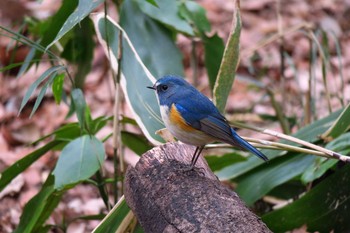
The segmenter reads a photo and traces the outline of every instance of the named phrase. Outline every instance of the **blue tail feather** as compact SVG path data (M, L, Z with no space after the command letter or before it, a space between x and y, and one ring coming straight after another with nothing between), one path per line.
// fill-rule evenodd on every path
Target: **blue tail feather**
M233 129L231 129L234 140L236 144L237 144L244 149L251 152L252 153L265 161L268 161L268 158L261 152L245 140L238 135Z

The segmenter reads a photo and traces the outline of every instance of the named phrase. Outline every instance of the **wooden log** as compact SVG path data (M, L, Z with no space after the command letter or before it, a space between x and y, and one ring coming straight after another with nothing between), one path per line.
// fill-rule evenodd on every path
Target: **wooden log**
M144 154L134 168L129 166L126 173L125 184L125 195L126 201L136 216L146 233L169 232L208 232L212 233L219 232L247 232L252 233L257 232L262 233L267 232L271 232L258 216L251 212L239 198L237 194L223 185L211 171L208 166L205 160L201 157L198 159L195 170L189 170L190 161L195 148L191 146L179 143L169 143L155 148Z

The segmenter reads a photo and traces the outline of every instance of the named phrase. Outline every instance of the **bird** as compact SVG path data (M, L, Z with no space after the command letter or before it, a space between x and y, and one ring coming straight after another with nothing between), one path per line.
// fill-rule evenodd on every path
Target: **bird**
M170 132L174 136L180 141L186 144L197 146L191 160L190 168L193 169L205 145L214 142L224 142L243 150L249 151L263 160L268 162L268 158L264 154L238 135L236 131L230 126L226 118L220 112L211 100L206 96L200 92L183 78L175 75L165 75L156 81L153 86L146 87L155 90L160 109L162 119L166 127Z

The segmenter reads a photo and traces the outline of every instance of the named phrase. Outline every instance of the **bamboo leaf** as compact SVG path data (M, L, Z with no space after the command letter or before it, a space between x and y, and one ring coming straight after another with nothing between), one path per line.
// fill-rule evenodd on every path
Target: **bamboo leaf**
M20 108L19 113L20 113L29 100L31 95L32 95L35 90L40 84L42 82L51 75L55 72L57 72L64 69L64 66L58 65L60 66L55 66L50 68L43 73L28 89L26 93L23 98Z
M269 213L263 216L262 219L273 232L286 232L300 227L303 225L307 225L307 232L349 232L350 228L350 213L348 209L350 202L350 196L348 195L350 192L350 166L345 166L336 172L303 196L300 199L285 207Z
M82 128L80 129L84 129L85 123L85 115L87 106L85 100L82 90L77 88L78 89L73 89L72 93L71 94L72 98L72 102L74 106L75 112L76 112L80 127Z
M121 232L125 232L126 228L130 223L133 218L133 215L130 209L126 203L123 195L120 200L118 202L113 208L100 223L93 231L93 233L110 233Z
M103 0L92 0L94 1L88 0L79 0L79 3L77 9L69 16L60 29L56 37L46 48L47 49L49 48L60 39L70 30L77 24L85 18L89 14L101 4L105 1Z
M185 19L180 16L179 11L180 1L166 0L157 1L157 6L152 5L147 2L143 0L136 0L135 2L139 6L143 13L156 20L164 24L177 31L179 31L188 35L195 35L191 27ZM127 29L126 27L123 28Z
M66 74L62 73L57 75L53 82L52 89L52 90L56 104L60 104L62 96L63 91L63 87L65 75Z
M1 172L0 181L0 192L16 177L42 156L56 146L61 145L59 144L64 144L63 142L58 140L55 140L48 143L42 147L30 153L21 159L17 161L12 165L3 171Z
M29 117L31 118L34 114L42 101L46 92L48 88L53 82L53 81L56 76L57 72L55 72L51 74L49 80L44 84L39 93L34 105L31 113Z
M236 71L239 61L239 43L241 28L241 21L239 5L239 1L236 0L235 8L233 18L234 18L233 22L233 26L227 43L224 52L219 71L214 87L213 92L213 100L218 109L222 112L224 111L229 93L230 93L234 79L235 79Z
M262 197L274 188L292 179L297 176L302 174L307 167L311 165L316 157L309 155L308 156L302 155L297 155L296 154L289 156L280 158L270 162L269 166L262 166L255 170L250 174L240 179L236 191L239 195L246 203L247 205L251 205L260 198Z
M25 206L21 215L19 224L17 228L13 233L32 232L40 232L40 229L43 229L43 225L52 212L57 206L61 198L63 193L56 193L53 187L54 179L53 175L49 175L42 188Z
M156 131L164 127L160 116L160 112L155 93L145 87L152 86L156 80L152 74L158 77L171 73L181 75L183 71L182 67L180 54L167 31L139 10L133 1L124 1L122 9L121 22L129 29L128 34L123 31L119 25L109 18L105 18L104 14L93 15L93 19L99 40L110 60L113 69L116 73L118 70L117 56L118 58L119 33L122 32L122 42L121 77L120 84L125 95L126 101L130 107L136 121L149 141L154 144L159 144L163 141L161 137L155 134ZM144 38L157 38L157 40L149 39ZM132 37L133 43L130 42ZM129 32L131 35L129 39Z
M332 140L338 137L344 133L345 132L349 130L350 126L350 103L349 103L337 119L331 126L328 130L321 135L321 139L322 138L328 141Z
M333 113L326 117L314 122L311 124L299 130L297 133L293 134L294 137L301 139L305 141L314 143L319 140L319 135L327 129L337 118L341 113L343 109ZM236 163L232 165L226 167L219 171L215 172L220 180L226 180L236 178L245 174L246 174L256 168L262 166L268 166L270 165L265 163L256 157L254 156L250 156L247 161L243 162ZM261 150L271 160L285 154L285 152L276 150ZM289 145L296 145L298 144L284 140L279 141Z

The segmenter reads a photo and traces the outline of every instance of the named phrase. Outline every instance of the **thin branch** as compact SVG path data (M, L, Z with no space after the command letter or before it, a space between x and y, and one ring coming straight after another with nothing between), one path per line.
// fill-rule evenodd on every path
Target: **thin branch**
M233 125L238 127L241 128L251 129L251 130L259 132L265 134L277 137L281 139L283 139L294 142L312 149L319 151L332 158L340 160L344 162L350 163L350 157L342 155L342 154L332 151L322 147L291 136L271 130L267 129L265 129L253 126L249 126L245 124L236 122L234 122Z

